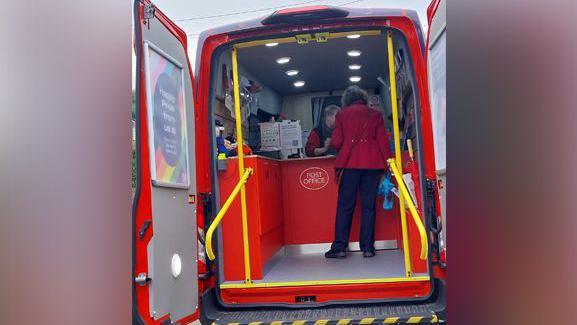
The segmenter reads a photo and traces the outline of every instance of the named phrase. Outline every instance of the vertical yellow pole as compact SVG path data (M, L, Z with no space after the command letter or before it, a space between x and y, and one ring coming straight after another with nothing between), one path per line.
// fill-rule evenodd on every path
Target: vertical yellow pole
M233 83L234 91L235 114L238 148L237 146L239 173L239 180L244 173L244 161L243 144L242 123L239 79L238 72L237 51L236 47L233 47L232 52ZM246 195L245 186L242 186L240 191L241 197L241 207L242 225L243 243L245 278L245 283L251 283L250 257L249 254L248 227L246 201Z
M397 95L395 71L394 56L392 32L390 30L387 34L388 60L389 76L391 92L392 115L395 146L395 155L397 168L402 174L402 162L400 141L399 120L397 102ZM399 204L402 230L403 242L404 261L405 261L406 274L407 278L412 276L412 270L410 256L408 237L406 214L405 203L405 199L401 191L399 191Z

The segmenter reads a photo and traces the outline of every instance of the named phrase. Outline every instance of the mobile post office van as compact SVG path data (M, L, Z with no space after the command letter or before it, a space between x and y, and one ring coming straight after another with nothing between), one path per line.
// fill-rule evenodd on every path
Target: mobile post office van
M439 323L445 320L445 243L441 220L438 179L444 176L434 152L443 146L434 137L445 126L440 124L438 104L432 112L429 100L429 81L438 89L445 79L427 74L427 46L436 46L424 40L417 14L410 10L342 8L323 6L283 9L261 18L208 30L200 34L195 65L188 62L186 33L147 0L135 2L136 99L137 184L133 206L133 320L139 324L186 324L200 318L202 324L365 324ZM391 157L387 160L388 174L396 189L376 199L375 257L365 259L359 250L360 206L355 207L347 259L324 259L333 237L338 186L334 179L334 155L308 155L303 148L311 131L323 127L325 108L340 104L340 96L349 85L357 85L368 92L370 106L382 113L390 139ZM436 12L444 10L444 4L434 0L427 13L438 35ZM436 70L441 59L435 49ZM392 207L384 208L385 200L393 201Z

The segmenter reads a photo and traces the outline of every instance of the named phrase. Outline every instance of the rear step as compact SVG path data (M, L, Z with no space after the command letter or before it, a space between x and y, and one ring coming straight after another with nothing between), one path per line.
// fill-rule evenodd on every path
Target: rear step
M444 284L440 281L435 282L435 292L430 300L418 303L412 302L405 302L384 304L331 306L319 308L291 309L278 307L274 308L230 309L220 307L214 296L214 288L202 296L201 324L230 325L246 325L250 324L267 325L325 325L346 324L350 325L357 324L430 324L445 323L445 291Z

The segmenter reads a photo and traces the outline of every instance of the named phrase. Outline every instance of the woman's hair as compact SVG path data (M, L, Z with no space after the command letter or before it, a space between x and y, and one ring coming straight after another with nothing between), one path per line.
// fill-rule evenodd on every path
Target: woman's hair
M336 115L340 109L340 107L336 105L329 105L325 107L324 111L324 115L325 117L330 116Z
M354 85L349 87L344 91L344 92L342 96L341 101L343 107L349 106L355 102L360 101L361 101L366 105L368 101L368 93L359 87Z

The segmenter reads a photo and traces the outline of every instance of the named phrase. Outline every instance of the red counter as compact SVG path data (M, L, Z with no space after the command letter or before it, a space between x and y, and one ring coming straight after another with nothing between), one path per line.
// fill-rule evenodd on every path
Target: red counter
M286 245L296 244L329 243L334 240L334 229L338 192L338 187L334 179L334 157L321 157L282 161L281 167L283 180L282 185L283 194L284 232ZM382 206L382 197L377 197L377 211L375 231L375 241L389 240L396 241L400 234L398 220L391 211L383 211ZM350 237L350 242L358 242L360 229L360 199L359 197L354 214Z
M280 161L254 156L249 156L245 158L245 168L253 168L254 172L246 184L247 206L247 214L249 233L251 273L253 279L262 279L262 273L264 265L283 245L283 233L282 194ZM224 263L225 279L229 281L235 281L244 280L244 264L240 194L232 205L222 221ZM227 170L219 173L221 205L226 200L239 180L238 165L237 158L227 160Z
M251 267L251 275L254 280L262 279L264 266L277 251L285 245L295 245L319 243L331 243L333 239L338 191L334 178L334 157L326 157L286 160L282 161L258 156L247 156L245 160L245 166L253 168L255 172L246 185ZM224 265L225 281L244 280L244 271L240 195L232 205L222 222ZM382 206L382 197L378 197L375 236L376 241L385 241L402 248L401 230L397 206L391 211L383 211ZM225 201L238 181L238 163L236 158L229 158L227 162L227 170L219 173L221 204ZM358 242L360 225L360 198L355 209L350 238L350 242Z

